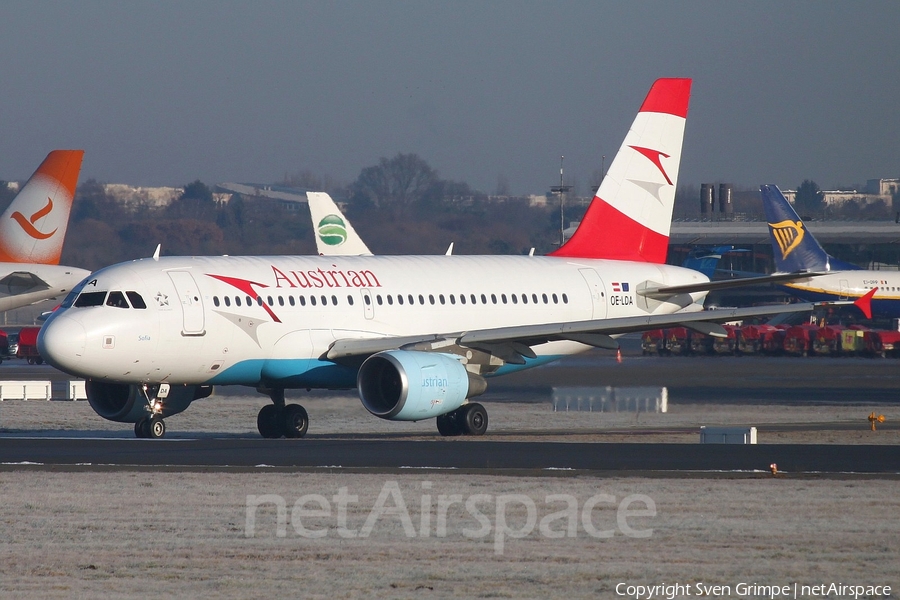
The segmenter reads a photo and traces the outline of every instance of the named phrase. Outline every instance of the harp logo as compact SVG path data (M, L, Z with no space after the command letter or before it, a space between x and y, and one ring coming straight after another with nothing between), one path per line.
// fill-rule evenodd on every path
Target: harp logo
M15 220L25 232L29 236L37 240L45 240L51 237L58 229L54 229L48 233L44 233L37 229L34 225L37 221L51 213L53 209L53 201L48 196L46 205L37 211L28 218L18 211L12 213L11 218Z
M317 232L320 239L326 244L330 246L337 246L343 244L347 239L347 235L346 226L343 220L339 216L331 214L325 217L318 223Z
M782 255L782 259L786 259L789 254L800 245L804 237L805 233L802 222L798 221L787 220L776 223L768 223L770 231L780 250Z

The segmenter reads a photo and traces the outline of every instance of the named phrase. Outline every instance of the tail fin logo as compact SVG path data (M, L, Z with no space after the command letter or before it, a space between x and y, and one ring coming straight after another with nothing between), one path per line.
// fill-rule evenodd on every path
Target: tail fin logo
M52 199L48 196L46 205L31 215L30 219L25 217L21 212L15 211L11 216L29 236L37 240L45 240L56 234L57 228L48 233L44 233L38 230L33 224L53 211L53 204Z
M799 221L785 220L780 222L768 224L773 238L776 242L781 252L783 260L787 258L790 253L800 245L805 235L805 231L803 227L803 223Z
M318 224L317 229L317 233L319 237L326 245L333 246L338 246L347 241L348 236L345 222L337 215L332 214L323 218Z
M647 148L632 145L629 147L643 155L655 165L660 171L664 177L668 185L673 185L673 184L665 169L661 163L661 158L669 158L670 156L660 151L654 150Z

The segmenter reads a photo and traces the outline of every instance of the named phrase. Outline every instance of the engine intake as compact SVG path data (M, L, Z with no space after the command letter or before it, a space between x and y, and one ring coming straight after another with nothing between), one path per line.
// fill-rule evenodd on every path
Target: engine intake
M428 352L393 350L373 354L360 366L357 381L360 398L364 406L371 414L388 420L416 421L442 415L459 408L468 397L482 394L487 385L481 377L468 373L462 363L452 355Z
M115 422L136 423L149 414L149 408L138 385L113 383L93 380L86 380L85 387L88 401L93 410L102 417ZM162 417L166 417L185 411L192 401L209 396L212 390L212 386L196 386L172 385L168 395L163 401Z

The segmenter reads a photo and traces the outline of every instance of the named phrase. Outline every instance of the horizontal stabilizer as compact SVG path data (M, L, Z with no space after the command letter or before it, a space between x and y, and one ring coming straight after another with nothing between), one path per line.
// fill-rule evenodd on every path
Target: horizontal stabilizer
M827 274L823 272L805 272L803 273L785 273L755 277L703 282L692 284L669 286L663 286L645 289L637 289L636 294L655 299L663 299L678 294L717 290L802 280Z

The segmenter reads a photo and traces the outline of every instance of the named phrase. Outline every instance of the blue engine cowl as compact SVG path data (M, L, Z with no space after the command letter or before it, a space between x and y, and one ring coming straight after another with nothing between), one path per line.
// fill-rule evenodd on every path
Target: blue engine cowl
M115 422L136 423L151 413L138 385L113 383L93 380L86 380L85 387L88 401L93 410L101 417ZM192 386L172 385L169 394L164 400L161 416L167 417L186 410L192 401L209 396L212 390L211 386Z
M482 393L485 388L484 380L467 372L463 364L454 355L415 351L391 350L372 355L360 367L357 379L360 398L365 408L374 415L387 420L414 421L436 417L450 412L460 407L468 397Z

